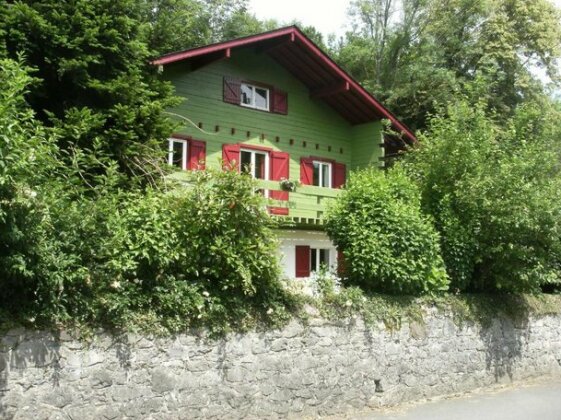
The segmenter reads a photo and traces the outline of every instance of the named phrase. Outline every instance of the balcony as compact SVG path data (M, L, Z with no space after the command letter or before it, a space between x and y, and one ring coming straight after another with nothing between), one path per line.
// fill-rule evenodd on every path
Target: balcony
M269 199L270 205L274 207L285 207L289 209L287 216L276 216L282 220L293 225L309 228L315 227L320 228L323 223L323 219L328 206L343 190L304 185L306 186L298 186L294 192L289 192L289 197L288 201L284 201ZM271 191L281 191L281 189L279 181L266 181L258 180L258 185L264 189Z
M281 225L310 229L322 229L323 221L328 206L343 190L304 185L296 187L296 191L288 192L289 197L287 201L268 199L268 205L272 207L288 208L288 215L282 216L275 216L281 223ZM257 186L268 191L282 191L281 186L279 181L272 181L256 180ZM167 176L171 179L179 181L185 185L190 185L191 179L188 172L184 171L179 171Z

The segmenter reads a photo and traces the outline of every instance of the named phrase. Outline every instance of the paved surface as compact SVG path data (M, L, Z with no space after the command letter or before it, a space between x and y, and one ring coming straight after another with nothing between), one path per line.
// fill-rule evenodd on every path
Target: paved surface
M530 383L530 384L519 383L507 388L484 390L461 397L428 402L406 406L396 409L366 413L350 416L348 418L368 420L520 420L561 420L561 380L557 379Z

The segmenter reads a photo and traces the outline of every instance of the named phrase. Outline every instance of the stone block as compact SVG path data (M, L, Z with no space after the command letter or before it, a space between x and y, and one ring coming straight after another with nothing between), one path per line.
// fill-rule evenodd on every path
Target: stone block
M167 370L160 368L154 368L151 373L151 385L152 389L155 394L160 394L171 391L177 387L178 382L171 372Z

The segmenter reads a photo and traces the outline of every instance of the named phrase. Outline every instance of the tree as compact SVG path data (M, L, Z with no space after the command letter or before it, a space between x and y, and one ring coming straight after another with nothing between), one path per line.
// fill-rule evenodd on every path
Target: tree
M483 94L490 109L499 117L512 115L518 104L543 94L543 87L532 72L535 67L542 67L554 82L559 81L555 60L561 56L561 28L559 11L546 0L382 0L359 0L352 3L350 14L354 28L338 48L338 59L358 79L414 129L426 127L428 116L444 108L457 93L472 94L475 102ZM476 93L471 85L476 80L487 82L484 87L480 83Z
M17 2L2 9L0 16L0 43L5 43L8 57L15 57L23 53L25 64L33 68L37 82L30 87L26 97L39 120L59 133L59 146L64 150L92 150L118 162L121 171L128 174L146 173L145 163L161 154L161 145L172 129L163 111L172 103L171 86L156 77L156 70L148 62L150 54L143 37L145 28L141 20L141 9L138 2L131 0L78 0L61 3L51 0Z
M474 106L465 100L449 107L447 114L431 118L428 132L420 137L422 146L408 154L402 163L420 187L423 211L431 215L440 234L443 258L454 289L473 291L496 291L519 292L538 291L543 284L559 283L561 254L561 196L560 149L556 143L561 137L561 116L555 108L544 103L521 105L507 122L500 125L487 115L487 104L483 102Z

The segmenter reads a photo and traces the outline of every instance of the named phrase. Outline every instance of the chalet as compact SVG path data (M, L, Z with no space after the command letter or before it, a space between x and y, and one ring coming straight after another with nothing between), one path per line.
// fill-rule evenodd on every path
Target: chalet
M160 69L164 77L175 85L176 93L186 99L183 103L170 111L187 123L169 139L169 163L183 170L201 169L225 162L237 170L247 172L257 179L270 203L269 212L287 221L287 228L279 231L280 251L285 277L306 278L323 264L335 268L337 264L337 251L322 229L323 219L328 202L336 197L350 170L371 165L384 166L384 153L395 148L395 139L382 135L382 119L388 120L402 142L416 142L415 135L388 110L324 53L297 27L291 26L264 33L165 55L153 61Z

